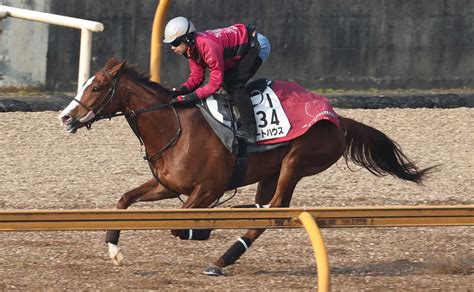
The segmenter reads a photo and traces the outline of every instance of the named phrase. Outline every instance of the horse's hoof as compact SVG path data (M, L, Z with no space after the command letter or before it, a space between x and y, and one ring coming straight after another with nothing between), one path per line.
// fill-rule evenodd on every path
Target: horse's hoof
M124 258L122 252L121 253L121 248L114 244L110 243L108 243L109 249L109 255L114 265L119 266Z
M221 276L223 275L223 271L222 268L214 265L212 265L208 267L202 272L206 275L211 276Z

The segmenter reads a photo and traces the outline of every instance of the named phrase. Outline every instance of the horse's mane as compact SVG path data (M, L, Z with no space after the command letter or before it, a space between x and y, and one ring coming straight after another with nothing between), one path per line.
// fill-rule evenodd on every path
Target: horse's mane
M128 65L124 65L126 66L121 70L123 70L122 74L125 74L138 82L146 87L150 88L154 91L163 91L169 93L171 90L156 82L150 80L150 75L145 73L139 73L135 68Z
M122 68L122 74L125 74L134 80L155 92L162 91L170 94L171 90L156 82L150 80L150 75L146 73L140 73L136 70L134 66L131 66L127 64ZM115 65L120 64L120 62L119 62L113 58L112 58L107 61L105 68L109 68Z

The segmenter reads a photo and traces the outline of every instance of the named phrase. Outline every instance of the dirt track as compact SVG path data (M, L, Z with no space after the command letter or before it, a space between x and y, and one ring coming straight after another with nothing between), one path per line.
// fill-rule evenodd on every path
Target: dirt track
M313 252L304 230L272 230L266 232L237 264L227 269L224 277L208 277L201 274L206 264L226 250L243 231L219 231L213 233L211 240L204 242L192 242L176 240L166 231L125 231L120 241L125 253L124 266L114 267L108 258L103 232L0 233L0 290L14 289L39 290L116 289L182 289L311 290L316 286ZM0 113L0 209L58 209L113 208L122 193L142 183L150 177L146 163L142 160L138 143L124 120L120 119L98 123L91 131L83 130L74 135L68 135L59 126L54 112L30 113ZM455 109L429 109L339 110L338 113L376 127L397 141L408 155L424 167L442 163L441 171L428 178L425 186L412 185L390 178L377 178L364 170L350 172L342 161L322 174L304 179L296 190L292 206L354 206L474 204L474 135L472 131L474 109L459 108ZM333 290L447 290L474 291L474 231L472 227L439 227L431 228L330 229L323 230L330 257ZM254 185L240 189L239 196L227 205L253 202ZM178 200L138 204L134 208L181 207Z

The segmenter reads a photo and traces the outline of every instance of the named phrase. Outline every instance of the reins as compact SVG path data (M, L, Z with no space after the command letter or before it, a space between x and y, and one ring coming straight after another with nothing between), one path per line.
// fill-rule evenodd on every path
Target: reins
M162 153L175 144L178 140L182 132L180 119L177 110L171 103L163 104L155 104L148 108L145 108L134 111L117 113L110 115L102 115L101 112L108 104L112 102L119 84L120 77L120 73L112 77L106 70L101 72L113 79L112 84L107 93L98 106L92 110L84 104L78 100L74 99L77 102L87 110L92 111L96 116L86 124L86 128L90 130L92 123L93 123L99 120L106 119L111 119L120 116L124 116L139 142L141 147L145 147L143 159L151 163L154 158L162 155ZM149 156L148 156L144 142L139 130L137 120L139 115L142 114L170 108L170 106L173 110L177 121L177 129L175 134L171 140L155 153Z
M172 107L174 113L176 118L177 124L177 129L172 139L155 153L149 156L148 156L146 152L146 147L145 150L145 154L142 158L150 163L156 156L161 156L161 154L176 143L180 136L182 131L181 126L181 122L178 114L175 107L170 104L166 104L164 105L156 105L150 108L138 110L139 111L133 111L120 114L116 114L113 116L117 116L124 115L129 125L139 141L140 145L144 147L144 143L143 139L140 134L137 122L137 116L140 114L156 111L167 108Z
M137 138L141 146L145 148L143 159L151 163L154 158L162 155L162 153L175 144L178 140L180 136L182 131L180 118L176 109L172 104L158 104L148 108L142 109L135 111L126 112L118 113L110 115L103 115L97 116L93 121L92 119L91 124L96 121L104 119L111 119L120 116L124 116L133 132ZM177 124L177 129L172 139L155 153L149 156L147 154L145 145L142 137L139 130L137 121L138 115L151 112L171 108L172 108L176 118Z

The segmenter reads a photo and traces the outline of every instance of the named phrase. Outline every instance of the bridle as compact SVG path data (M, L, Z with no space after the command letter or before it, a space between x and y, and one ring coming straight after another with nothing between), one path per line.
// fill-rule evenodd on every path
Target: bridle
M112 80L112 84L107 93L100 101L96 107L92 109L92 108L86 105L78 99L74 98L73 101L77 102L81 106L89 112L94 114L94 118L89 121L85 123L86 128L90 130L92 123L100 119L101 113L107 105L111 103L115 95L120 77L120 72L114 76L108 72L102 69L101 73L102 73Z
M145 147L143 159L151 163L154 158L162 155L162 153L175 144L178 140L182 132L180 119L176 109L172 103L162 104L156 104L148 108L141 109L134 111L116 113L111 115L103 115L102 112L105 108L108 105L113 101L119 85L119 81L121 76L120 71L114 76L102 69L101 73L112 79L112 84L107 93L100 101L97 106L93 109L77 99L72 99L88 111L94 114L93 118L85 123L86 129L91 129L92 124L98 120L107 119L112 119L113 117L124 116L139 141L141 147ZM177 129L175 134L171 140L155 153L151 155L147 155L145 145L140 133L137 120L139 115L142 114L169 108L173 109L177 122Z

